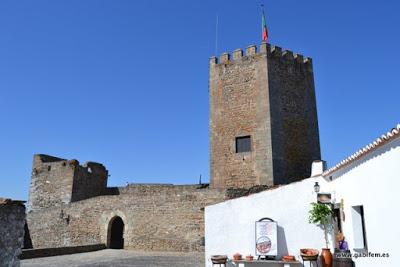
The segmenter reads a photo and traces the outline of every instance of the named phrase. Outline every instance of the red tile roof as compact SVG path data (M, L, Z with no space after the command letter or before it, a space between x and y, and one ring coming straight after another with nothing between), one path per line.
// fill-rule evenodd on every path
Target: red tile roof
M391 141L400 136L400 124L396 124L398 125L390 131L378 138L374 141L359 150L350 156L340 162L334 166L323 172L322 176L326 176L348 165L356 160L373 151L379 147Z

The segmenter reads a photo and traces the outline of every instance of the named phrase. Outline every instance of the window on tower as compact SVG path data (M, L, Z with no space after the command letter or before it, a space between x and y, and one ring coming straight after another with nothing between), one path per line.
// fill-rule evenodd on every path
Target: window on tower
M235 141L236 149L236 153L249 152L251 151L251 136L243 136L241 137L236 137L236 143Z

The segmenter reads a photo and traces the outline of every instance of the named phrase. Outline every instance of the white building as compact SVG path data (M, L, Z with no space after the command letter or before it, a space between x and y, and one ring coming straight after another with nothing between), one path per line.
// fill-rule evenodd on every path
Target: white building
M209 206L205 210L205 240L206 244L205 253L207 267L212 267L210 259L211 255L226 254L230 258L237 252L243 255L255 255L255 222L264 217L269 217L278 222L278 257L289 254L300 260L299 252L300 248L315 248L319 250L325 246L323 231L317 226L308 223L308 213L311 202L316 202L317 195L314 191L315 182L319 183L321 192L330 193L335 207L342 207L341 212L340 226L352 252L369 252L369 257L352 258L358 267L375 266L399 266L397 259L400 237L399 225L400 221L399 208L396 201L397 191L400 187L400 124L392 130L330 169L323 172L322 163L314 163L312 177L301 181L252 195ZM333 235L330 236L332 253L334 246Z

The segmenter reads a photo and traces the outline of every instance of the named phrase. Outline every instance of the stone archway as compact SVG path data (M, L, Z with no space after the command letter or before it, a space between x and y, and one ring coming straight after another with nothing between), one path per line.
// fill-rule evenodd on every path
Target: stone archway
M114 216L109 222L108 226L107 237L107 247L113 249L123 249L124 247L124 230L125 226L124 222L121 217L118 216Z

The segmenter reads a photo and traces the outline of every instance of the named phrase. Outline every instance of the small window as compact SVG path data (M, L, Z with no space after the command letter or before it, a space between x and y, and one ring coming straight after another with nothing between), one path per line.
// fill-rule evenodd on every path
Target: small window
M249 136L244 136L242 137L236 137L236 153L249 152L251 151L251 137Z
M353 233L354 231L354 248L357 250L367 250L367 246L366 231L365 226L364 211L363 206L353 206L352 209Z

